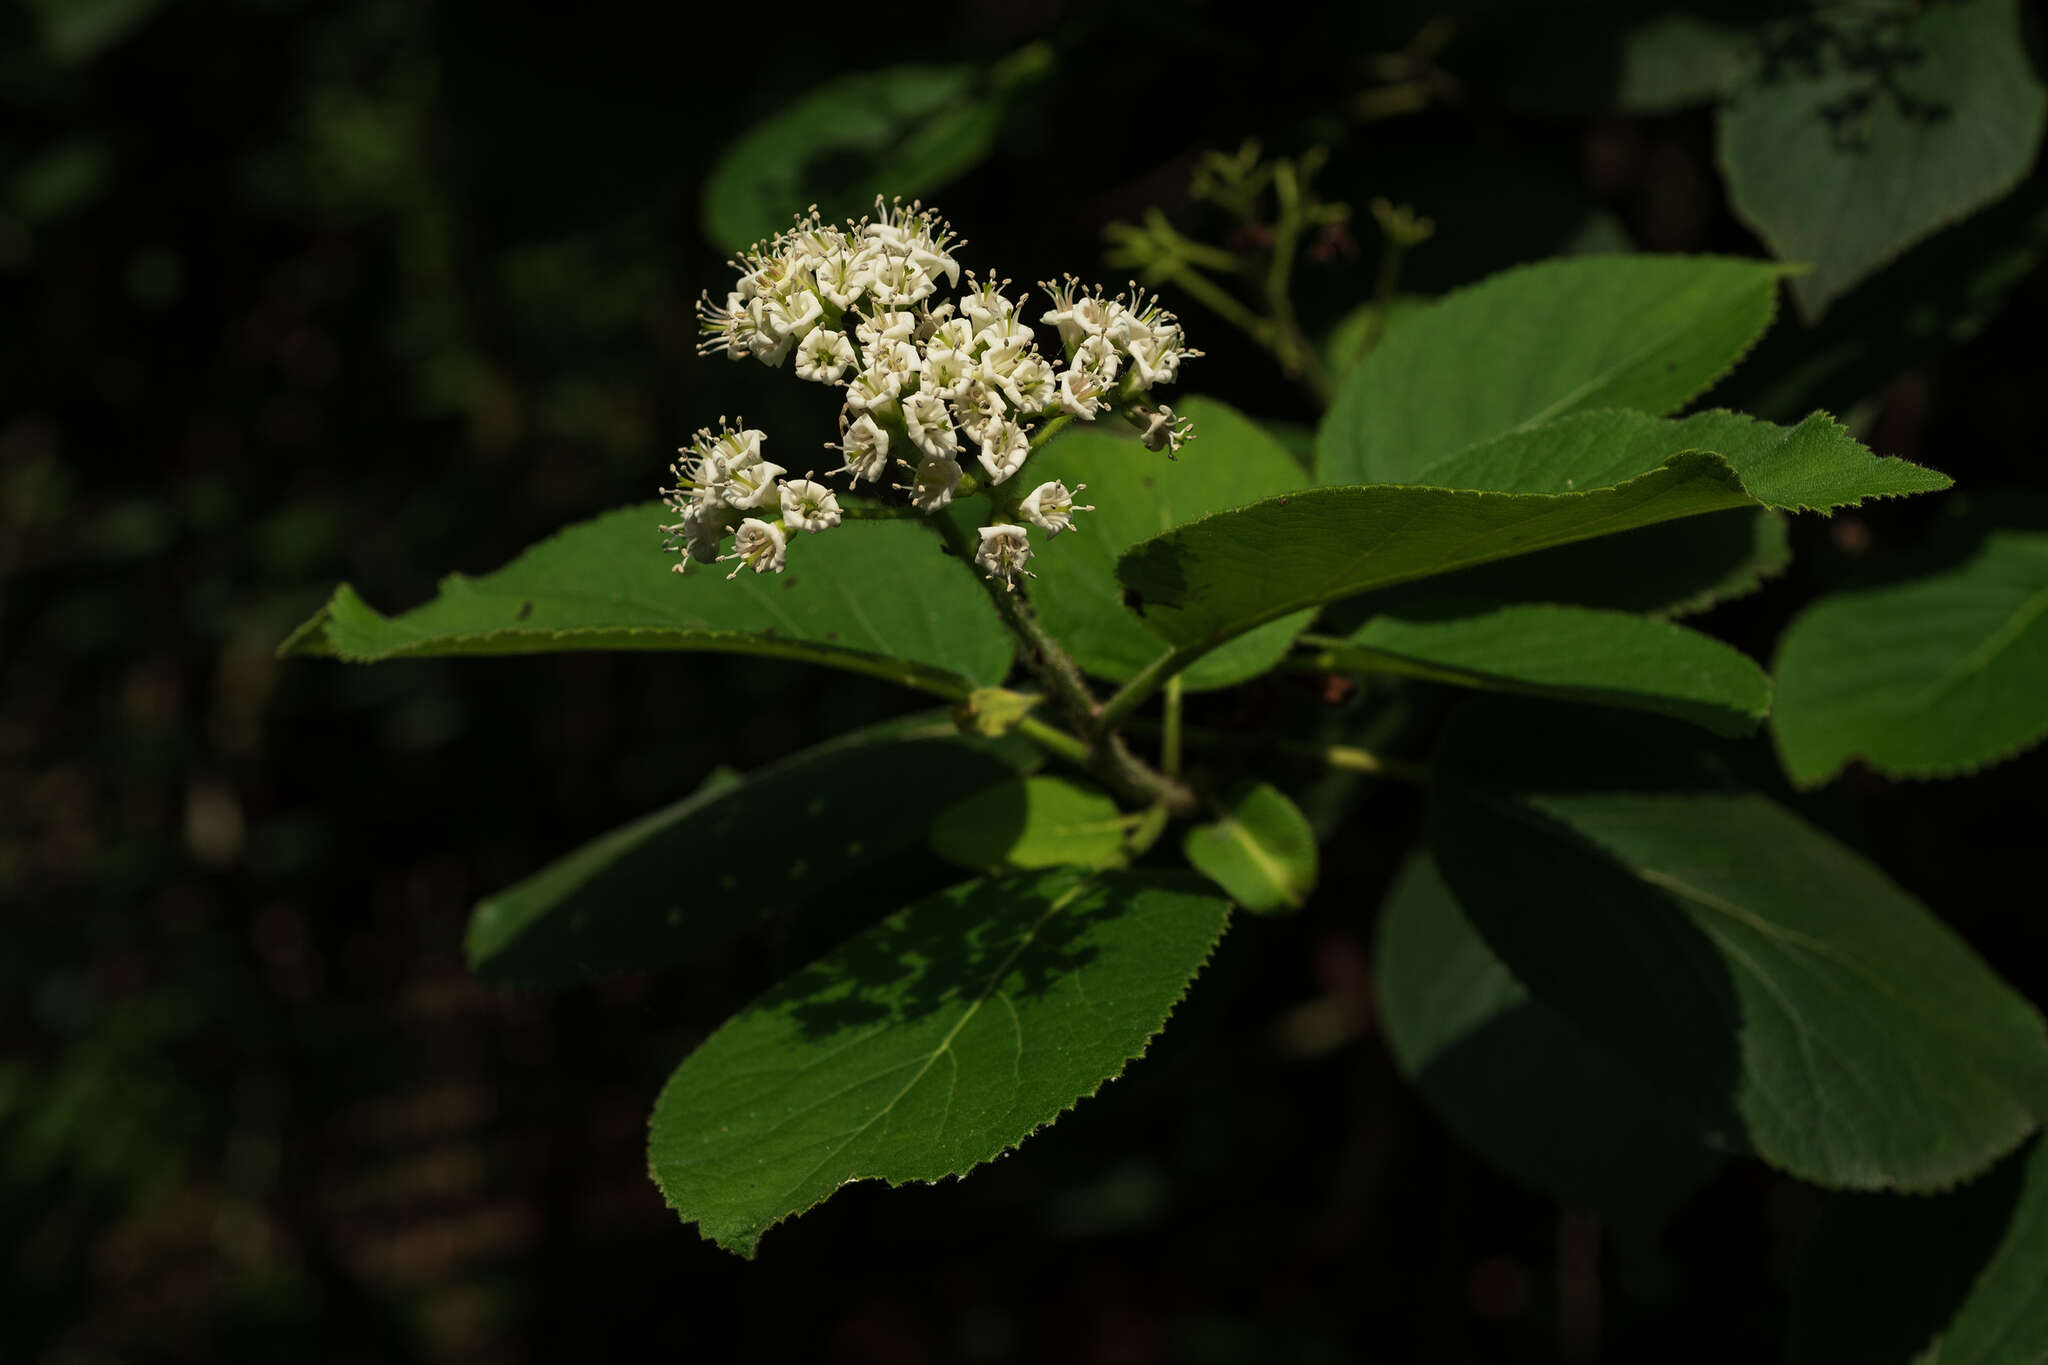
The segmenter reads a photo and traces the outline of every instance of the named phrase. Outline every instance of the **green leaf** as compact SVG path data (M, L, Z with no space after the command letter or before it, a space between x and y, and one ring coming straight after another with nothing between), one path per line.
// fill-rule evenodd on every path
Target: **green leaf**
M930 819L954 801L1031 767L1036 757L1022 741L992 742L966 737L942 714L925 714L872 726L806 750L756 772L707 781L694 795L599 837L476 905L465 945L473 971L496 985L559 987L602 972L643 971L687 960L891 855L922 846ZM875 801L876 783L887 780L891 799Z
M1113 800L1098 789L1056 776L1014 777L979 792L940 812L930 825L929 846L939 857L972 870L1032 869L1062 866L1103 867L1122 857L1127 822Z
M1318 858L1315 835L1305 815L1283 792L1266 782L1246 782L1235 787L1222 802L1218 820L1189 829L1182 848L1189 862L1247 910L1264 915L1300 910L1316 887Z
M1510 106L1547 114L1668 113L1721 98L1748 73L1754 44L1749 25L1714 15L1652 9L1635 0L1575 5L1572 25L1557 25L1554 13L1538 6L1507 10L1504 24L1481 38L1501 69L1499 79L1488 82L1492 94Z
M1381 309L1376 301L1367 301L1343 316L1328 330L1321 347L1325 366L1332 377L1340 379L1367 354L1366 344ZM1422 313L1430 306L1431 300L1418 296L1396 295L1386 307L1386 321L1380 333L1380 343L1395 329Z
M1774 419L1795 416L1816 406L1843 411L1878 391L1896 375L1932 363L1981 332L2048 255L2048 182L2037 176L1994 205L1918 245L1836 301L1815 326L1776 330L1766 337L1723 392L1727 405Z
M1797 1365L1822 1365L1846 1359L1873 1365L2032 1365L2048 1359L2048 1161L2048 1142L2037 1141L2028 1153L2016 1154L1965 1188L1933 1199L1841 1194L1831 1199L1805 1251L1792 1302L1791 1360Z
M1909 246L2002 197L2030 173L2048 115L2048 92L2030 65L2017 0L1964 0L1924 5L1895 0L1803 15L1767 30L1757 72L1721 111L1717 148L1734 208L1783 259L1812 263L1813 269L1791 284L1803 315L1817 319L1843 292Z
M1384 1033L1397 1065L1462 1140L1513 1177L1568 1204L1592 1207L1623 1222L1652 1227L1709 1174L1720 1158L1705 1146L1697 1129L1614 1055L1594 1045L1559 1013L1531 997L1481 938L1427 853L1416 853L1400 873L1381 913L1375 957L1376 994Z
M1791 553L1785 516L1774 511L1738 509L1642 528L1414 582L1354 599L1341 610L1346 622L1357 623L1378 612L1401 616L1449 616L1520 603L1559 603L1672 617L1689 615L1754 591L1790 566ZM1323 621L1327 628L1338 613L1332 612Z
M1772 728L1785 770L1802 787L1824 783L1858 757L1892 777L1954 777L2013 756L2048 735L2048 530L1991 530L1962 562L1927 576L1825 596L1795 618L1780 641L1774 668L1781 705Z
M1814 412L1796 426L1787 428L1724 410L1704 411L1680 420L1660 419L1631 410L1585 412L1467 449L1430 466L1421 481L1437 486L1511 492L1561 492L1609 486L1650 471L1678 451L1708 450L1724 457L1757 501L1781 510L1826 511L1871 497L1937 491L1950 485L1948 477L1894 457L1876 457L1825 412Z
M1134 546L1119 563L1119 578L1135 594L1149 625L1188 657L1272 619L1364 591L1649 525L1746 505L1827 510L1863 499L1946 487L1946 477L1896 459L1876 459L1820 413L1791 431L1714 412L1681 422L1660 422L1631 413L1607 411L1570 418L1461 456L1454 474L1538 486L1575 485L1587 491L1557 493L1465 491L1410 485L1312 489L1199 520ZM1635 466L1649 471L1606 488L1596 478ZM1730 456L1690 449L1693 440L1727 440Z
M1752 733L1770 707L1770 678L1750 658L1712 637L1676 625L1629 614L1558 605L1524 605L1458 617L1421 620L1379 615L1342 640L1319 642L1332 668L1383 672L1461 686L1594 703L1669 715L1730 737Z
M1498 706L1467 715L1448 737L1437 762L1430 832L1439 866L1482 936L1529 991L1696 1116L1712 1141L1819 1184L1858 1189L1937 1190L1969 1177L2024 1140L2048 1106L2048 1038L2040 1016L1940 921L1868 863L1762 796L1728 787L1699 766L1665 722L1632 721L1592 728L1548 710Z
M1203 515L1304 487L1308 481L1299 464L1251 420L1223 404L1195 396L1180 406L1198 435L1177 462L1145 449L1135 438L1092 429L1066 432L1033 457L1027 474L1033 482L1057 478L1071 487L1087 484L1085 499L1099 510L1079 516L1073 532L1061 535L1034 559L1030 599L1046 627L1088 672L1120 683L1162 653L1164 641L1124 605L1116 571L1117 556L1144 539ZM1231 686L1267 671L1283 655L1309 618L1303 614L1254 632L1207 657L1188 672L1184 685L1197 690Z
M1767 328L1774 312L1779 267L1732 258L1637 255L1552 261L1508 271L1450 295L1408 320L1346 378L1318 436L1318 477L1323 484L1419 482L1423 469L1468 446L1578 411L1620 407L1657 415L1679 408L1725 373Z
M650 1131L650 1170L671 1207L722 1247L749 1256L769 1226L814 1206L853 1179L936 1182L994 1159L1120 1074L1164 1024L1226 927L1228 903L1193 891L1183 877L1114 871L1083 876L1055 873L971 882L911 906L789 978L731 1019L680 1066L657 1100Z
M793 215L814 202L829 222L872 211L877 196L913 197L939 188L984 160L994 147L1016 89L1047 71L1053 59L1049 45L1031 44L990 69L973 64L941 66L906 65L847 74L818 86L749 130L727 148L709 174L703 191L702 218L704 233L722 248L738 251L789 226Z
M945 556L928 530L909 521L848 522L827 533L796 538L783 575L743 574L729 581L715 569L676 574L656 528L669 518L659 503L624 508L572 526L524 552L507 567L480 578L451 575L431 602L396 617L381 616L343 583L327 606L284 643L281 654L336 656L354 663L423 656L607 650L707 650L795 659L848 669L955 698L1001 681L1011 662L1011 642L964 566Z

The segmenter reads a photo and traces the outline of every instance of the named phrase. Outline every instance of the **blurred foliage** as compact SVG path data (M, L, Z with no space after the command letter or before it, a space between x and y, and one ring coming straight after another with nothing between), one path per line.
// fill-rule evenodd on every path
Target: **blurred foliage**
M1232 223L1184 194L1200 156L1256 137L1278 155L1330 149L1316 184L1332 201L1405 203L1437 225L1403 268L1403 292L1432 295L1510 263L1574 249L1760 250L1729 209L1711 158L1724 57L1677 41L1744 8L1655 6L1674 25L1639 35L1619 5L1559 26L1504 4L1090 6L977 4L850 41L844 20L783 9L330 0L24 0L0 22L0 899L9 945L0 956L0 1358L52 1362L199 1359L539 1360L682 1349L800 1360L1533 1360L1585 1354L1573 1327L1594 1295L1606 1359L1748 1359L1773 1351L1816 1196L1753 1165L1731 1165L1655 1235L1610 1233L1604 1270L1586 1271L1587 1222L1521 1190L1458 1145L1402 1084L1370 1025L1371 923L1327 902L1236 942L1144 1066L1012 1161L944 1190L849 1189L751 1270L678 1233L643 1171L645 1099L690 1044L836 931L780 919L676 979L619 978L555 999L491 992L463 970L465 909L563 849L693 790L721 761L749 768L911 704L883 687L762 659L609 655L280 669L272 650L338 578L395 607L424 601L443 570L486 571L556 526L652 493L668 450L707 414L797 403L758 369L697 361L689 305L728 249L699 230L713 167L739 137L826 82L894 63L985 72L1044 42L1044 85L942 196L985 254L1034 279L1100 251L1102 226L1157 206L1212 240ZM1840 403L1880 454L1926 455L1967 489L2037 481L2042 237L2038 196L1938 234L1848 293L1812 333L1787 323L1744 372L1785 414ZM2048 759L2040 750L1966 787L1932 789L1856 773L1818 798L1822 822L1877 854L2039 1002L2048 927L1998 891L2034 882ZM1797 568L1762 594L1699 618L1758 657L1801 601L1926 538L1928 510L1887 505L1801 529ZM1196 724L1243 728L1283 715L1356 730L1365 703L1308 674L1191 707ZM1259 415L1301 424L1312 411L1270 357L1217 326L1204 365ZM1375 253L1335 235L1299 280L1305 326L1320 334L1374 287ZM1404 839L1343 844L1323 876L1376 904ZM705 727L698 698L738 690L778 723ZM1368 795L1358 818L1398 825L1410 807Z

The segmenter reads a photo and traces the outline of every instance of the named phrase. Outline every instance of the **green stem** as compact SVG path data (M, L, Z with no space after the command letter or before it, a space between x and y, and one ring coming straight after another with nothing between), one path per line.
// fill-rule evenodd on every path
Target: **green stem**
M841 515L846 520L857 520L914 519L922 517L924 513L914 506L899 506L861 501L850 501L843 496L840 500Z
M1396 294L1402 260L1407 246L1390 236L1385 243L1376 282L1374 310L1368 319L1366 330L1358 345L1354 363L1371 354L1383 338L1391 304Z
M1417 785L1427 785L1431 777L1428 763L1387 757L1356 746L1323 744L1268 736L1184 727L1184 742L1201 749L1251 749L1316 763L1337 770L1363 773ZM1133 722L1129 728L1138 733L1163 732L1164 727L1157 722L1142 720Z
M1050 752L1084 768L1090 764L1091 753L1087 745L1072 735L1054 726L1027 716L1018 721L1015 728L1026 737Z
M1154 692L1216 646L1211 643L1175 648L1157 657L1129 679L1100 709L1101 723L1110 728L1120 727Z
M1182 771L1183 749L1182 703L1183 697L1183 677L1177 674L1165 684L1161 752L1161 769L1168 778L1179 778Z
M1025 647L1024 658L1065 713L1086 749L1088 768L1120 795L1136 804L1165 806L1172 814L1191 814L1199 805L1193 793L1176 779L1163 775L1136 757L1103 716L1101 706L1089 688L1077 663L1042 625L1022 595L979 573L975 574L1005 625ZM955 554L972 565L973 547L962 530L944 517L931 520Z
M1274 165L1274 182L1278 211L1265 286L1265 300L1274 336L1271 346L1285 371L1305 384L1324 408L1332 401L1334 390L1329 374L1300 325L1291 301L1291 276L1301 232L1306 225L1297 170L1293 161L1283 160Z

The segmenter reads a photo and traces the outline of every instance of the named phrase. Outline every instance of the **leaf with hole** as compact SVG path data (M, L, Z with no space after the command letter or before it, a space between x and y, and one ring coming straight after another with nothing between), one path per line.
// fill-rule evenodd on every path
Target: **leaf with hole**
M1142 1054L1206 961L1227 924L1228 904L1172 874L1052 872L970 882L919 903L867 931L775 987L726 1023L679 1066L659 1097L649 1130L650 1169L670 1206L717 1244L749 1257L768 1227L817 1204L854 1179L937 1182L996 1158L1090 1095Z
M1857 282L1918 241L1999 199L2022 181L2034 164L2048 118L2048 93L2029 60L2018 0L1952 0L1938 5L1883 0L1821 9L1765 28L1755 70L1720 113L1717 150L1733 207L1783 259L1812 265L1790 285L1805 317L1815 319Z

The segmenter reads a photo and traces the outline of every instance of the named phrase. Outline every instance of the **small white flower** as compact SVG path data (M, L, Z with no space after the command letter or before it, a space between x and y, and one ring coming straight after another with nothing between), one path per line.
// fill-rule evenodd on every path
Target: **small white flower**
M978 459L993 485L1003 483L1020 469L1031 452L1028 435L1015 423L1007 420L989 421L980 434L981 448Z
M855 324L855 335L863 347L869 349L891 342L910 342L915 335L918 323L917 314L908 311L884 310L862 319Z
M833 490L823 484L807 478L783 482L778 489L783 523L789 529L813 534L837 526L843 517Z
M737 561L735 569L726 578L736 578L743 569L751 567L757 574L770 571L783 572L786 561L786 538L782 529L774 523L748 517L740 523L733 550L723 558Z
M1057 394L1057 381L1051 365L1040 355L1033 351L1022 359L1001 384L1006 394L1017 408L1027 413L1037 413L1052 404Z
M1016 575L1021 572L1035 577L1024 567L1032 555L1027 533L1022 526L1004 524L979 527L980 544L974 559L990 578L1000 578L1014 591Z
M840 447L846 461L837 472L847 472L855 484L864 479L878 483L887 467L890 442L889 433L875 422L871 416L863 414L848 427Z
M942 398L952 398L975 375L975 367L961 351L932 347L927 349L920 375L920 392Z
M1157 451L1164 449L1175 455L1193 436L1192 423L1176 415L1169 406L1161 405L1155 409L1135 408L1132 416L1143 421L1140 433L1141 440L1149 450Z
M1023 499L1018 509L1026 519L1052 536L1072 527L1075 512L1094 510L1093 506L1075 506L1073 497L1086 488L1085 484L1078 485L1071 491L1059 480L1042 483Z
M823 318L822 305L817 295L805 289L768 304L768 317L779 338L799 340L810 333Z
M856 361L856 354L852 344L843 333L820 326L809 333L796 347L794 369L799 378L816 382L837 384Z
M675 572L684 572L690 562L709 563L718 561L721 541L730 530L738 514L723 508L700 504L691 504L683 508L681 522L660 527L668 538L668 548L672 551L681 548L686 558L673 567ZM679 537L683 543L679 548L676 542Z
M975 282L970 275L971 290L959 301L960 312L972 325L977 334L994 324L1007 320L1018 311L1018 305L1003 294L1002 288L1006 281Z
M903 401L902 410L906 430L913 444L927 455L949 459L956 458L958 447L957 436L946 403L936 394L920 392Z
M827 257L819 263L814 272L818 290L825 301L842 310L852 307L866 292L871 278L870 271L871 261L843 248L839 253Z
M864 375L871 379L873 387L891 397L899 395L907 382L919 374L921 359L914 345L901 341L883 341L866 347Z
M962 475L958 462L949 458L926 456L919 464L910 490L912 503L927 514L938 511L950 504Z
M973 325L967 318L949 318L935 325L927 342L927 355L932 356L951 352L970 353L974 337Z
M922 268L910 259L892 257L877 264L874 268L869 287L872 298L886 306L901 307L915 304L930 296L935 290L935 284Z
M1104 399L1106 385L1099 375L1090 370L1070 368L1059 374L1056 402L1062 410L1083 421L1092 421L1097 413L1106 406Z
M901 385L889 372L864 369L854 375L847 385L844 402L849 410L857 412L886 411L891 410Z
M765 460L758 460L752 464L729 469L720 490L726 503L735 508L753 509L767 505L776 499L776 482L785 471L784 467Z

